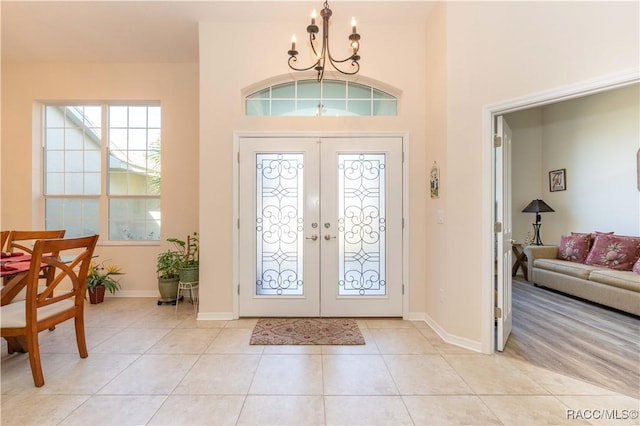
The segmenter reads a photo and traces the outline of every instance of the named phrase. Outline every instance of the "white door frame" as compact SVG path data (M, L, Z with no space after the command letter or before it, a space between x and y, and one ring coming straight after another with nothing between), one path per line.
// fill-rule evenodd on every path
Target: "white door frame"
M494 318L494 263L495 259L494 234L494 224L496 220L494 212L495 196L492 177L495 171L495 166L493 153L494 147L494 141L493 136L496 130L494 126L496 116L577 98L638 83L640 83L640 68L634 68L626 71L579 83L519 98L504 101L484 106L482 111L483 125L482 179L483 193L492 195L488 197L483 197L482 246L483 283L481 296L482 300L482 353L495 353L494 335L495 331Z
M378 137L395 137L402 138L402 149L403 153L402 176L403 193L402 210L403 225L402 234L402 254L403 310L403 316L406 320L409 315L409 296L410 292L409 273L409 237L410 233L409 206L409 165L410 151L409 136L407 132L267 132L235 131L233 142L233 220L232 224L233 230L233 280L231 284L233 297L233 319L239 319L239 290L240 286L239 279L240 249L239 240L239 166L240 138L285 138L289 137L312 138L350 137L355 138Z

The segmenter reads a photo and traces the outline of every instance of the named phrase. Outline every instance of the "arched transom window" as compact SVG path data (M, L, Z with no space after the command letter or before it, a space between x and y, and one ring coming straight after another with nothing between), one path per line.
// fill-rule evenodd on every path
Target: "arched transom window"
M314 79L289 82L268 87L247 95L245 99L245 115L250 116L397 116L397 98L386 92L373 87L353 82L336 80L323 80L319 82Z

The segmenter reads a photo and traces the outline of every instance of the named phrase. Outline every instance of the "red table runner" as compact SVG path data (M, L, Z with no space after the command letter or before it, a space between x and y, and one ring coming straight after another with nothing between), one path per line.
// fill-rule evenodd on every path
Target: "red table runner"
M30 269L31 261L23 261L21 262L13 262L9 264L4 264L0 266L0 276L12 275L15 274L28 271Z

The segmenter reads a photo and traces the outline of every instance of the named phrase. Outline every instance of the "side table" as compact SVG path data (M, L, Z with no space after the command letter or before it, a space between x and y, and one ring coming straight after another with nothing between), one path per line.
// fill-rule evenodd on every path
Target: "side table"
M517 275L518 269L521 269L523 274L524 279L528 281L528 272L527 257L524 251L524 247L520 244L512 244L512 250L514 258L514 263L512 267L512 276L514 277Z

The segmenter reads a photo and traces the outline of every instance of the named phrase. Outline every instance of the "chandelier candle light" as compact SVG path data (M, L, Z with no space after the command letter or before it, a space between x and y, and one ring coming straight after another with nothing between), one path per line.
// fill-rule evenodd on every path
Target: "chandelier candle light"
M306 30L308 34L312 50L317 60L311 66L304 68L299 68L294 65L297 61L296 38L293 34L291 48L288 52L289 57L288 62L289 67L296 71L306 71L312 69L317 70L317 82L323 79L327 58L334 69L343 74L348 75L354 75L359 71L360 67L359 63L360 57L358 54L360 36L356 31L356 23L353 17L351 22L352 32L348 37L352 51L351 56L341 60L334 59L331 54L329 46L329 23L332 12L328 5L328 1L324 1L323 8L320 12L322 20L322 47L318 51L315 41L320 28L316 24L316 11L314 10L311 15L311 24L307 26ZM344 63L351 61L351 70L345 70L338 68Z

